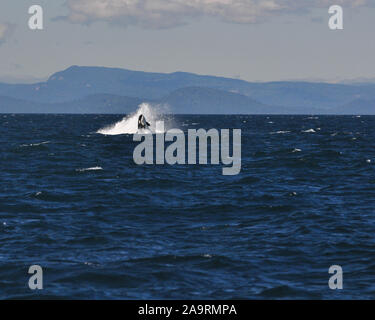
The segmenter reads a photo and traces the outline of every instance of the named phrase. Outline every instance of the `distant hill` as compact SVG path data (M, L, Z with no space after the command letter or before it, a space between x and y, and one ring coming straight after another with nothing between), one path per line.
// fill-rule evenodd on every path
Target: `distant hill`
M44 113L48 108L47 104L33 102L25 100L4 96L0 96L0 113Z
M174 113L213 114L226 114L229 112L232 114L243 114L250 113L254 114L277 113L290 113L292 110L285 110L285 108L265 105L244 95L210 88L192 87L189 87L176 90L159 101L168 105L173 106Z
M143 101L168 104L171 112L180 113L205 113L209 114L222 113L276 113L280 114L289 113L309 114L316 113L358 113L361 109L368 114L375 114L375 84L371 83L361 84L334 84L310 82L284 82L250 83L242 80L180 72L170 73L152 73L113 68L73 66L67 69L51 75L47 81L31 84L12 84L0 83L0 112L46 112L59 113L63 112L76 113L127 113L135 109L137 104Z
M124 95L132 97L141 97L145 99L159 99L177 89L192 86L196 86L209 87L228 90L243 86L246 86L247 82L239 80L209 76L202 76L188 73L178 72L169 74L157 73L151 73L121 69L98 67L83 67L73 66L65 70L54 74L45 82L28 85L18 84L0 84L0 95L1 95L41 102L63 102L82 98L88 95L100 93L119 95Z
M340 113L348 114L365 115L374 115L375 113L375 99L369 100L361 99L357 99L339 108Z
M268 83L263 83L251 84L252 89L245 93L254 99L266 104L273 105L283 105L289 107L298 108L306 112L311 108L321 109L323 111L338 107L349 102L359 98L366 99L375 98L375 84L361 85L352 85L336 84L320 83L298 82L272 82Z
M143 100L136 98L125 97L105 94L99 94L95 95L90 95L82 99L65 102L55 103L43 103L24 100L1 96L0 97L0 113L97 113L101 114L110 113L114 114L129 113L133 112Z

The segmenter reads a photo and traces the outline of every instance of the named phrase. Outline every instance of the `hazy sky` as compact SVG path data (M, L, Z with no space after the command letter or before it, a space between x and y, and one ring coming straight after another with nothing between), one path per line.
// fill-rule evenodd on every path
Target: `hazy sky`
M42 78L73 65L85 65L106 66L156 72L167 72L182 71L239 78L252 81L265 81L303 79L331 81L360 78L375 78L375 43L374 39L375 21L375 0L136 0L0 0L0 81L16 81L22 79ZM44 8L44 31L33 31L28 28L28 8L36 3ZM331 31L328 27L328 8L336 3L344 7L344 30Z

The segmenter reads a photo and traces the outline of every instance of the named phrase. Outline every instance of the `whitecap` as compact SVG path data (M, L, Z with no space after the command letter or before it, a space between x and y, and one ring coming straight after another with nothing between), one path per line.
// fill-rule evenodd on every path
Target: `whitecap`
M37 143L27 144L23 144L19 146L21 147L30 147L42 145L50 143L50 141L45 141L43 142Z
M82 172L86 171L90 171L103 170L103 168L98 166L94 167L84 168L80 169L76 169L76 171Z
M275 132L271 132L270 134L281 134L290 133L290 131L279 131Z
M309 129L302 132L309 133L313 133L317 132L313 129Z

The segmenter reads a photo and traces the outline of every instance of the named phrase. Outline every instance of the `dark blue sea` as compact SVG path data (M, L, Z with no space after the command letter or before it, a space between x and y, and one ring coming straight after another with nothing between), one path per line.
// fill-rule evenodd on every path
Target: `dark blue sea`
M133 160L134 143L131 135L106 136L96 133L98 129L121 120L122 115L6 115L0 117L0 299L11 299L241 299L375 299L375 116L175 116L174 123L183 130L190 128L242 128L242 168L240 174L233 176L222 176L222 165L136 165ZM32 264L43 267L43 290L30 290L28 269ZM343 268L343 290L330 290L328 268L337 264Z

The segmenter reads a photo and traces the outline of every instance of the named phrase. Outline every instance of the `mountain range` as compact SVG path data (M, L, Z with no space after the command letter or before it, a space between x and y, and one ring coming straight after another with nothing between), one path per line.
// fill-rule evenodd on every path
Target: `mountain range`
M72 66L65 70L55 73L49 77L47 81L30 84L18 84L0 83L0 113L126 113L133 112L141 102L148 102L168 106L169 113L190 114L345 114L375 114L375 84L370 82L366 83L338 84L307 82L295 82L289 81L260 83L228 78L193 74L184 72L164 73L155 73L136 71L114 68Z

